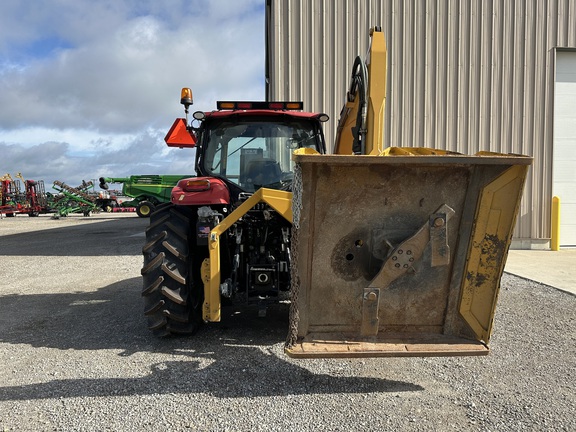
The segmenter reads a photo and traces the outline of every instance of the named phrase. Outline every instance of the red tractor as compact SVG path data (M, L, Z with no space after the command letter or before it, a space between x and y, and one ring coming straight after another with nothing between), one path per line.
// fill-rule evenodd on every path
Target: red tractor
M325 153L325 146L321 123L329 118L324 114L302 112L302 102L218 102L218 111L193 113L198 125L192 128L185 119L177 119L166 137L168 146L196 148L195 168L197 177L180 180L172 192L171 203L161 205L151 217L143 250L145 263L143 268L145 308L149 328L159 335L174 333L193 333L202 320L215 321L220 319L220 296L233 302L254 303L262 306L287 296L290 286L291 189L294 176L292 154L297 149L311 150L315 153ZM263 202L241 212L230 228L222 232L219 239L219 263L207 264L210 231L248 200L262 191L269 196ZM202 284L211 271L220 274L215 294ZM187 112L192 102L191 89L183 89L181 101Z

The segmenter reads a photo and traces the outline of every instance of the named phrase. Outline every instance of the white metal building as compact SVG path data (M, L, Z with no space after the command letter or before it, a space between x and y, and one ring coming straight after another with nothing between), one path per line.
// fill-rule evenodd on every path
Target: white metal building
M560 245L576 246L576 0L267 0L267 99L272 100L304 100L306 110L325 112L333 119L325 127L327 143L333 142L337 119L344 100L355 55L365 56L368 44L370 26L381 25L387 40L388 64L385 143L389 146L426 146L472 154L482 150L532 155L535 162L529 173L512 246L516 248L548 248L551 230L551 199L555 195L561 198Z

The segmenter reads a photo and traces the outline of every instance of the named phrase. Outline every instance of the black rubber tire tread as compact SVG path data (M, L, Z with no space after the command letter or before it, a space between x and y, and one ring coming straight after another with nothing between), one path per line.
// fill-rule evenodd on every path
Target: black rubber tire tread
M187 282L186 277L180 273L178 267L172 264L169 266L165 264L162 265L162 270L164 273L175 281L182 286L185 286Z
M185 305L186 305L186 299L182 297L180 290L180 289L176 290L172 290L164 286L161 289L163 295L178 304Z
M149 329L153 331L158 330L165 329L167 324L167 320L165 317L161 317L157 322L150 322L152 320L149 320L149 325Z
M203 257L196 257L190 252L189 237L195 234L195 209L168 203L159 206L150 218L150 223L146 231L146 241L142 250L144 258L144 265L142 269L143 283L144 310L148 321L148 327L156 336L167 336L171 334L193 334L198 328L202 321L203 286L199 275L200 267ZM199 250L193 246L194 251Z
M164 240L167 235L167 231L162 231L161 233L157 235L150 241L146 242L142 249L143 254L148 252L155 247L156 243L157 243Z
M154 230L158 226L163 224L168 220L169 220L170 215L168 213L161 218L154 220L154 223L152 223L146 228L146 232ZM151 221L152 222L152 218Z
M149 286L144 288L141 295L145 296L158 289L162 284L164 280L164 276L161 276Z
M165 304L165 300L160 300L154 304L151 305L147 305L150 307L144 309L144 315L149 316L153 315L157 312L160 311Z
M175 313L169 311L165 311L164 313L166 317L170 319L175 321L180 322L186 323L188 321L188 317L186 314L182 315L179 315Z
M173 246L167 241L164 241L163 244L164 248L177 258L182 260L186 260L187 259L187 255Z
M160 266L163 262L166 254L163 252L161 252L153 258L147 262L145 259L145 264L141 270L141 275L145 275L153 271Z

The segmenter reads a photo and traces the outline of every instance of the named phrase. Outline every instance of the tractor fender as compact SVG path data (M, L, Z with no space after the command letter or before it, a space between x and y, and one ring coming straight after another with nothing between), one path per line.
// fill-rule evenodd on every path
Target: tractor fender
M173 188L171 195L171 203L178 205L203 205L226 204L230 204L230 192L224 181L220 179L212 177L194 177L180 180L177 185Z

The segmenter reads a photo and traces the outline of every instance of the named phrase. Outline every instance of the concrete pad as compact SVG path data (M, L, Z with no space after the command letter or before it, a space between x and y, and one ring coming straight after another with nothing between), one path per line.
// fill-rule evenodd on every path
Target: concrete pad
M561 249L560 251L540 250L510 250L505 268L505 272L515 275L551 286L570 293L576 296L576 249Z

